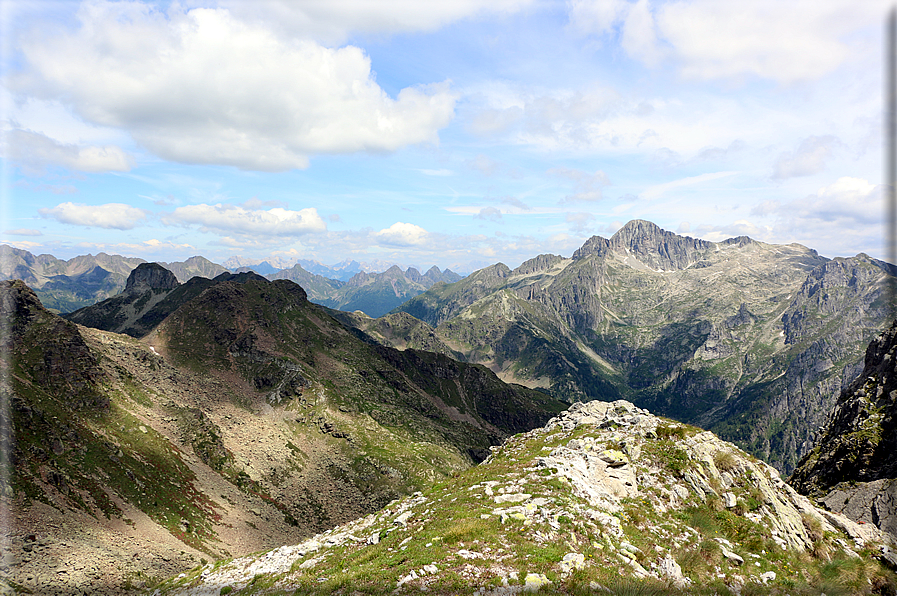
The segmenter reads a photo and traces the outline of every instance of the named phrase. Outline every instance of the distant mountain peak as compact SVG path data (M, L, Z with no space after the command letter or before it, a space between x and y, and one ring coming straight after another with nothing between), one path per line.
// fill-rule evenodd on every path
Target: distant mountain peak
M594 236L588 240L574 253L573 258L577 260L593 255L602 256L610 251L621 250L632 254L643 264L656 270L678 270L686 268L700 260L703 252L714 249L715 243L677 234L663 229L651 222L637 219L629 222L617 231L609 240L599 236Z
M175 274L157 263L141 263L130 273L125 286L125 291L131 290L140 286L145 286L154 289L164 289L169 290L177 287L179 283Z

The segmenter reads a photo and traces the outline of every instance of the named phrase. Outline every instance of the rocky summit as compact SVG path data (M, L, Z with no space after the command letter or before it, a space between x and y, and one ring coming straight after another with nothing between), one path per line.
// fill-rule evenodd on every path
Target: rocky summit
M843 390L828 420L820 432L814 447L802 460L789 481L800 491L817 499L828 508L841 512L855 520L875 525L897 538L897 320L893 325L871 343L866 351L864 368L861 374Z
M379 511L297 543L250 556L201 566L163 582L153 594L188 596L232 594L514 594L534 592L592 594L891 594L897 585L878 560L890 539L870 524L860 525L838 514L819 509L783 482L776 470L708 432L658 417L623 400L577 404L539 428L510 438L478 466L390 504Z

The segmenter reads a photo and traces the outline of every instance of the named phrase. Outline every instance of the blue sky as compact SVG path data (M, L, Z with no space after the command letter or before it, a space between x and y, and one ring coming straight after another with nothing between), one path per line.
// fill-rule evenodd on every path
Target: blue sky
M0 1L3 46L2 109L3 200L0 242L64 258L100 251L169 262L200 254L219 263L229 257L375 261L467 271L499 260L512 266L546 251L568 256L592 234L609 236L629 219L643 218L680 233L716 241L743 234L768 243L803 243L830 257L865 253L882 258L882 37L887 2L660 0L449 0L438 4L400 0L108 2Z

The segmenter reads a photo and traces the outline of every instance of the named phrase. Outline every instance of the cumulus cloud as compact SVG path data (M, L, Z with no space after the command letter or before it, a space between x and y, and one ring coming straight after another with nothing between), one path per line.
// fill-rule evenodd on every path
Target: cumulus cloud
M227 10L198 8L187 11L174 4L167 14L138 2L113 2L96 1L84 3L78 13L81 26L77 31L36 32L23 40L22 51L32 71L13 80L14 90L65 100L80 117L93 124L126 129L140 144L164 159L185 163L229 165L251 170L276 171L307 167L310 154L391 151L413 144L438 141L438 130L446 126L454 115L455 96L445 84L401 89L394 100L375 82L369 57L358 47L327 48L313 41L280 37L259 23L240 21Z
M773 179L782 179L794 177L812 175L824 171L827 161L831 156L835 148L841 145L838 139L830 135L820 137L812 136L803 140L795 152L783 152L774 163Z
M768 218L772 223L767 241L778 242L798 242L814 248L828 256L857 254L857 246L868 252L877 252L881 246L884 216L883 187L855 177L841 177L831 184L818 189L816 193L791 201L765 201L752 208L751 215Z
M409 223L398 222L387 228L379 231L375 233L375 239L380 243L393 246L417 246L423 244L427 239L429 234L426 230L419 226Z
M842 221L849 220L864 224L879 224L883 218L882 188L863 179L852 177L842 177L832 184L819 189L816 194L794 201L787 206L788 211L802 218L812 218L827 221Z
M610 184L610 182L606 174L600 170L593 173L584 172L580 170L561 167L549 170L548 174L568 179L574 181L574 192L560 201L562 203L585 202L594 202L602 199L602 188Z
M284 236L296 236L325 231L327 226L315 208L302 209L297 211L276 207L265 210L218 203L214 205L198 204L179 207L162 218L164 223L175 225L198 225L205 229L228 233L234 233L250 235Z
M61 223L90 227L125 230L132 229L144 221L148 214L145 210L121 203L111 203L100 205L89 205L66 202L51 208L43 208L38 210L41 216L55 220Z
M4 132L2 150L3 156L32 172L40 172L48 165L57 165L73 171L90 172L129 171L133 166L133 159L122 148L113 145L99 146L81 146L73 144L64 144L39 133L18 128Z
M757 225L748 220L741 219L729 224L718 226L710 226L706 225L698 226L695 231L699 237L709 241L718 242L731 238L742 236L746 236L762 241L768 239L771 232L771 226Z
M499 167L500 163L483 154L480 154L467 162L470 167L480 172L484 175L489 176L493 175Z
M515 197L511 196L504 196L499 199L499 202L509 205L513 208L518 211L531 211L532 207L519 199Z
M571 25L579 32L601 38L619 36L621 45L630 56L653 67L665 58L674 58L684 76L701 79L741 77L747 75L757 76L785 83L818 78L832 71L854 55L855 48L849 39L850 34L868 26L879 26L887 7L885 0L856 3L795 0L785 3L775 0L753 0L749 2L720 2L716 0L702 0L663 2L656 0L573 0L569 3Z

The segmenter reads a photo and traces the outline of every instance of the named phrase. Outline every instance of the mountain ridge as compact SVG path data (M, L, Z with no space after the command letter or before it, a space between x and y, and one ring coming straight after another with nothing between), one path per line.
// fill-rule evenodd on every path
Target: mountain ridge
M810 446L810 436L834 402L841 387L857 374L867 342L881 329L889 312L885 289L896 268L865 255L830 260L801 245L770 245L741 236L716 243L680 236L641 220L626 223L610 240L594 235L570 259L548 254L533 258L513 271L500 263L479 271L455 284L434 287L397 308L433 327L437 339L463 359L487 365L506 380L546 389L567 402L624 397L654 411L708 427L789 472Z
M673 594L890 593L897 585L878 560L892 547L887 535L816 507L783 482L776 471L707 432L657 417L625 401L578 403L537 429L507 439L481 465L386 506L383 510L320 534L308 540L238 559L199 566L158 586L160 596L191 596L246 591L257 594L412 593L507 595L543 591L548 593Z

